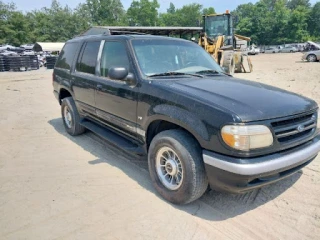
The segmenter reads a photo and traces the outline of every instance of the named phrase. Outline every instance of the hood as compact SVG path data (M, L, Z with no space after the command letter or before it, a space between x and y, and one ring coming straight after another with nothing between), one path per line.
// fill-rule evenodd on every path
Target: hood
M189 80L185 78L182 80L167 82L175 92L183 92L189 95L194 99L216 107L222 108L230 111L240 117L243 122L263 120L276 118L293 115L309 111L317 108L317 102L302 96L277 88L263 84L245 80L222 76L216 76L211 78L195 79Z

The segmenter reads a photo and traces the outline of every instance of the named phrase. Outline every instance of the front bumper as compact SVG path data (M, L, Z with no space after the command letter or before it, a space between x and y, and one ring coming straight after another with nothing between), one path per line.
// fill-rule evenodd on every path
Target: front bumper
M203 153L203 158L208 178L211 188L216 190L237 193L246 192L277 181L291 175L312 161L317 155L320 150L320 133L313 140L293 149L261 157L246 159L233 158L204 150Z

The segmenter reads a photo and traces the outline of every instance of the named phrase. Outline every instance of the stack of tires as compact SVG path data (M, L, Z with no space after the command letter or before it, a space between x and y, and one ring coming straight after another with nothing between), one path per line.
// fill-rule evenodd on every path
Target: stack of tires
M30 57L28 56L20 56L20 70L24 71L28 71L26 70L30 69Z
M8 71L5 69L7 69L6 66L6 57L4 56L0 56L0 72Z
M8 61L9 71L20 71L21 63L20 56L8 56L7 59Z
M49 57L50 56L46 57L47 70L48 69L53 69L57 60L58 57L56 56L51 56Z
M30 69L34 70L39 69L39 61L37 55L29 55L28 58L29 56L29 62L30 60L29 66L30 64Z

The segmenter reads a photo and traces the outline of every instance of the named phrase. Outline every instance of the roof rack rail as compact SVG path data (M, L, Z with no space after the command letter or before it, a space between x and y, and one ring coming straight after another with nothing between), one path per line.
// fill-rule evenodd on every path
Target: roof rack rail
M198 35L204 30L200 27L154 27L132 26L93 26L85 32L84 32L79 36L100 35L124 35L128 34L135 35L159 35L166 36L179 35L180 37L184 34L189 34L193 37L194 35Z
M110 29L108 34L104 33L103 35L150 35L146 33L136 32L129 31L115 30L111 30L110 32Z

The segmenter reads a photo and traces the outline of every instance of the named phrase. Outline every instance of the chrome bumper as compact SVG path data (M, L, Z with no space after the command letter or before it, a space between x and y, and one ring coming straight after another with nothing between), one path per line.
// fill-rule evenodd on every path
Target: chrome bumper
M204 163L217 168L233 173L241 175L254 175L266 173L298 165L303 163L316 157L320 149L320 134L314 140L312 144L302 149L289 153L281 153L270 155L269 159L265 161L259 161L259 157L250 159L250 161L260 163L256 163L250 164L251 163L242 164L224 160L221 158L206 153L206 151L203 152L203 157Z

